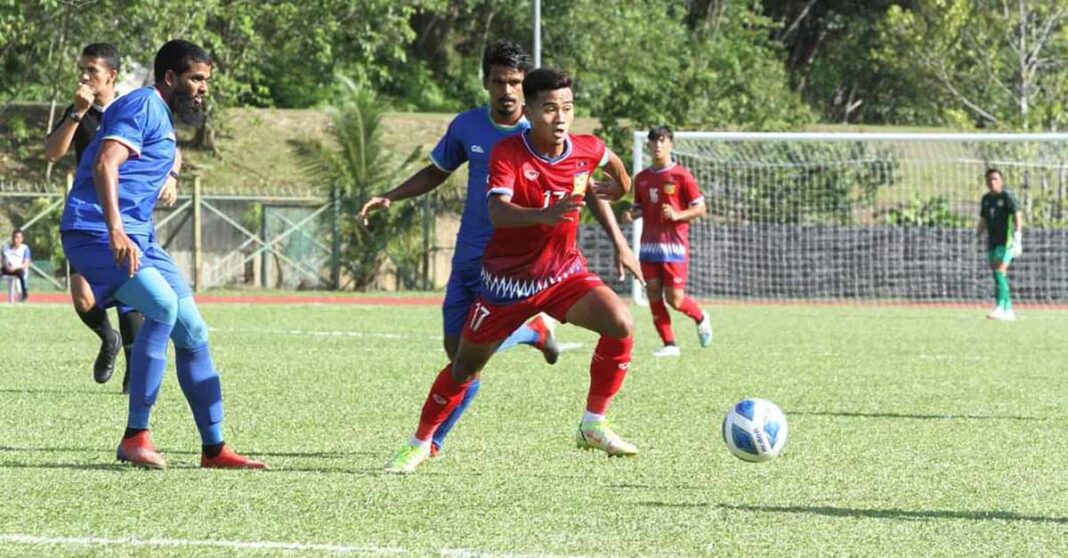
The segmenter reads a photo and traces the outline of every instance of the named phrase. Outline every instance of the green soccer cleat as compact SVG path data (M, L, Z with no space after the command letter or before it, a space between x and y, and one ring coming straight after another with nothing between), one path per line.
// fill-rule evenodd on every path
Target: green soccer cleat
M580 423L575 438L577 447L584 450L597 449L603 451L610 456L620 456L631 457L639 454L636 446L624 440L610 428L606 421L602 421L587 423Z
M414 472L416 468L428 459L430 452L428 447L406 443L386 465L385 472L399 474L409 474Z
M702 347L707 347L713 342L713 331L710 316L707 311L702 311L703 318L697 327L699 342Z

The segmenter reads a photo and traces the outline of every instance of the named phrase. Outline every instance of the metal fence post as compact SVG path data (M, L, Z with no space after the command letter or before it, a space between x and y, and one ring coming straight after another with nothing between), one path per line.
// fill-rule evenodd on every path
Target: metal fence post
M422 288L425 291L430 290L430 256L431 246L430 237L432 222L431 199L432 195L423 195L423 233L422 246L423 250L422 257L422 269L423 273Z
M340 290L340 247L341 243L340 238L340 198L337 184L335 183L331 188L330 196L331 206L331 281L333 290Z
M193 280L194 292L199 292L203 290L202 263L203 265L202 242L203 238L202 229L201 190L201 180L200 176L194 177L193 192Z

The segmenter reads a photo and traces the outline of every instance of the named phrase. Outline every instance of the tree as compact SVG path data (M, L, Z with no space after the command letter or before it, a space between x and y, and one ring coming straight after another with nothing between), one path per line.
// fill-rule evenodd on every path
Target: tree
M945 120L952 123L992 128L1029 130L1058 128L1068 124L1068 110L1064 104L1068 94L1068 5L1062 0L918 0L914 9L891 8L880 30L884 46L877 54L877 60L889 66L899 68L937 94L934 101L943 108Z
M342 265L354 288L362 290L372 286L383 265L389 260L398 268L406 286L415 287L420 248L416 215L420 208L415 204L399 204L390 210L373 214L369 227L365 227L358 216L361 207L369 197L387 188L394 178L408 173L412 164L421 155L418 147L400 165L393 161L382 142L380 126L383 106L374 94L348 78L339 78L339 101L333 111L331 132L336 148L317 141L299 143L295 147L304 159L307 175L339 201L343 220L340 225Z

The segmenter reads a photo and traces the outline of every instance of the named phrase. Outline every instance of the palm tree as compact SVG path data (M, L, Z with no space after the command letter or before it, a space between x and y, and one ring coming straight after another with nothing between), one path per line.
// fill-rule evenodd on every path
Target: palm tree
M361 88L348 78L339 77L340 98L332 111L331 132L337 147L331 147L318 140L298 142L296 148L302 159L303 171L313 180L321 184L340 205L340 242L341 266L348 277L339 287L361 290L371 286L386 261L390 261L398 268L398 276L407 278L403 283L414 286L421 248L417 215L420 207L416 204L399 204L387 212L376 212L366 228L358 218L359 209L368 198L387 189L397 176L404 176L422 151L417 147L398 165L382 143L380 127L383 107L373 92Z

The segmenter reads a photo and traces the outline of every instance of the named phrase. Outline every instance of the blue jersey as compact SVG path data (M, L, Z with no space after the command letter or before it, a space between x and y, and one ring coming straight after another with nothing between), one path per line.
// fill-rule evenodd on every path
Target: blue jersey
M446 133L440 140L430 156L432 163L443 171L451 173L465 162L469 163L467 194L453 260L454 267L480 266L483 253L493 233L493 228L489 218L486 196L486 185L488 181L490 152L500 140L516 135L530 128L529 123L524 119L510 127L499 126L492 119L487 105L458 114L450 124Z
M106 109L97 133L80 160L73 187L68 197L60 225L60 231L87 231L106 232L107 228L93 178L93 165L103 141L110 140L119 142L129 150L129 159L119 167L118 203L124 229L128 235L149 235L153 230L152 213L162 187L175 161L177 144L170 109L154 87L146 87L119 98Z

